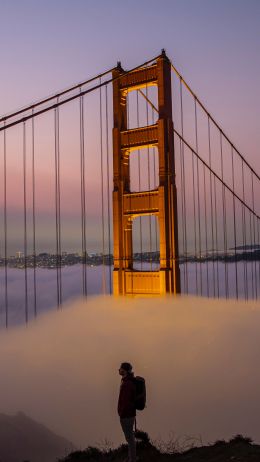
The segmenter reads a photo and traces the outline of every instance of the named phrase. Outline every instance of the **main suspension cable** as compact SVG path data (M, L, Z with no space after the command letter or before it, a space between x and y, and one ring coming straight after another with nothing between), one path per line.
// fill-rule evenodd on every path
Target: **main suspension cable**
M54 104L39 110L33 114L29 114L22 117L1 127L0 126L0 131L5 130L20 123L28 120L32 118L32 117L36 117L45 113L74 100L82 96L92 92L115 81L119 80L123 77L136 70L142 68L152 62L159 58L158 56L144 63L129 70L124 72L123 76L121 75L109 79L101 82L101 78L103 74L101 74L90 80L95 80L99 79L100 83L92 87L81 92L71 96L63 100L60 100ZM16 112L3 117L0 119L0 123L6 121L6 118L11 118L18 114L17 112L21 113L20 111L16 111ZM28 111L35 107L35 105L31 105L21 110L23 112ZM50 98L52 99L59 97L60 93ZM37 105L37 106L41 105L41 102L37 103ZM113 69L106 72L106 74L112 71ZM79 84L79 87L83 85Z
M257 178L260 181L260 177L257 173L246 160L244 157L234 145L216 121L203 104L198 97L193 91L173 64L174 63L170 62L172 68L178 77L183 83L191 95L195 98L197 102L206 114L214 124L221 133L228 143L232 146L233 150L237 153L247 166L254 174Z
M26 112L33 110L40 105L48 103L50 101L57 99L66 94L77 89L81 90L82 86L84 86L112 72L114 68L112 68L94 77L84 81L55 94L41 100L37 102L35 102L16 111L5 115L0 118L0 123L23 113Z
M188 149L192 151L195 155L207 169L210 172L222 183L229 192L231 192L240 203L244 204L248 211L252 213L256 218L260 219L260 216L247 204L238 196L226 182L222 181L220 176L209 167L209 166L201 157L190 145L174 127L173 131L181 141L185 144Z

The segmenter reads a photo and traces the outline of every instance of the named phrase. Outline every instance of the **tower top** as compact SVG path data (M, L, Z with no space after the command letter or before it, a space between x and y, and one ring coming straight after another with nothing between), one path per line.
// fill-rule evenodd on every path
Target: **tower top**
M170 61L167 55L166 56L166 52L164 48L161 50L161 53L160 58L162 58L168 61L169 63Z
M116 69L119 71L123 71L121 64L121 61L117 61L117 64Z

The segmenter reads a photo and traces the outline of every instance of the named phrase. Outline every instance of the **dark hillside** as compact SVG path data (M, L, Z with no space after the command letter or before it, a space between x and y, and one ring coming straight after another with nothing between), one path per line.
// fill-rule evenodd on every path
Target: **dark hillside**
M27 460L31 462L54 462L57 458L62 456L75 447L67 440L55 434L46 427L33 420L20 411L17 415L12 415L0 414L0 462L21 462Z
M229 462L260 462L260 445L253 444L250 439L238 435L230 440L229 442L219 441L214 444L206 446L192 448L183 452L175 452L173 449L172 453L162 453L148 440L138 441L137 448L138 461L143 462ZM124 462L127 457L127 448L125 444L118 448L113 450L103 451L93 447L89 447L84 451L78 451L73 453L58 462Z

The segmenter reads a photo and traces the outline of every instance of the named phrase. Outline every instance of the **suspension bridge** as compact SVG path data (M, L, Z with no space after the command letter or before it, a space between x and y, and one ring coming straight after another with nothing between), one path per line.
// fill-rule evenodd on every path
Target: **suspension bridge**
M258 299L260 290L259 198L260 194L260 177L163 51L160 55L130 70L123 69L121 64L89 79L0 118L1 224L0 256L1 308L1 325L8 327L12 322L12 311L15 304L26 323L41 310L48 285L41 289L43 272L48 272L53 293L52 304L60 308L66 299L70 275L68 268L77 267L77 290L73 295L99 293L126 295L194 294L211 297ZM14 272L19 272L19 284L15 285Z

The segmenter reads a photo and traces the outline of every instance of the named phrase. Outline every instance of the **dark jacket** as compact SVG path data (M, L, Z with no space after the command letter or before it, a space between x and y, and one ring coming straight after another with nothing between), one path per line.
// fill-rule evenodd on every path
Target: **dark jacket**
M121 418L127 418L136 416L135 400L136 392L136 387L134 378L133 374L128 374L127 376L122 378L121 383L119 396L118 403L118 413Z

